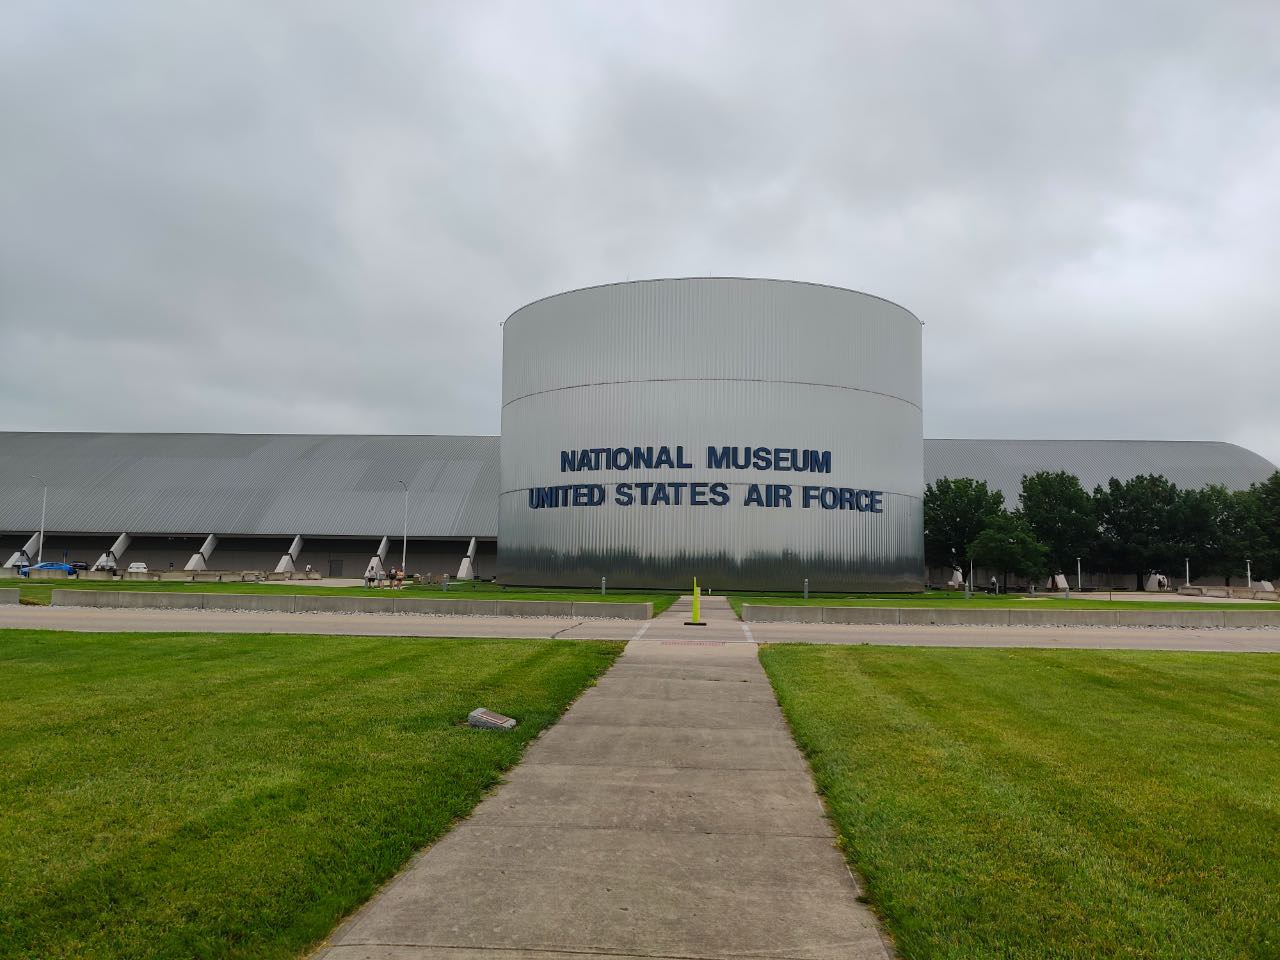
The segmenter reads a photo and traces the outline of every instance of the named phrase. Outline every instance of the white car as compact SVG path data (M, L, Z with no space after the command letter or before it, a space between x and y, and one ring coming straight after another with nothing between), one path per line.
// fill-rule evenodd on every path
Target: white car
M133 562L128 565L127 572L132 573L148 573L148 568L146 562Z

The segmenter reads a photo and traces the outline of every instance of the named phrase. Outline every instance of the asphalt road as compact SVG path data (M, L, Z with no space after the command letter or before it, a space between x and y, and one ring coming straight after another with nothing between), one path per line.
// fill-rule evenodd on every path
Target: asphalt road
M972 647L1016 647L1263 652L1280 652L1280 629L1220 629L1212 630L1090 627L972 627L932 625L874 626L818 624L742 624L715 598L704 602L705 627L686 627L687 602L650 621L557 618L437 617L406 615L299 613L72 608L6 605L0 608L0 628L15 628L115 632L225 632L450 637L514 637L621 640L644 639L692 639L738 641Z

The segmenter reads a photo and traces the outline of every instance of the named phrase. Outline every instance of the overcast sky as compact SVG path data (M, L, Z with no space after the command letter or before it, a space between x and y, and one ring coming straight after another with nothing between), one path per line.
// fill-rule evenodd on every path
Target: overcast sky
M238 2L9 0L0 26L0 428L276 432L497 433L502 319L528 301L569 288L624 279L716 274L813 280L873 292L903 304L925 321L926 436L1202 439L1237 441L1280 463L1280 3L1250 3L638 3Z

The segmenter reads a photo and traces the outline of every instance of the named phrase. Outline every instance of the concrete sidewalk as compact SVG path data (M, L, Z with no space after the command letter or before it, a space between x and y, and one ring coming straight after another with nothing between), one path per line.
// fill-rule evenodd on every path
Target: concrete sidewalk
M834 843L834 835L751 644L688 639L632 640L615 666L533 745L507 782L466 821L418 858L335 934L319 955L327 960L473 960L493 956L555 960L594 958L886 958L891 956Z

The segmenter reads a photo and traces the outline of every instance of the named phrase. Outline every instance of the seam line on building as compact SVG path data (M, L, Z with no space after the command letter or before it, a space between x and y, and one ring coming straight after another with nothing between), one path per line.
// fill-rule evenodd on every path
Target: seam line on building
M844 390L863 393L901 401L922 412L921 405L903 397L880 391L831 383L764 378L722 377L671 377L600 381L569 385L536 391L513 398L503 403L503 409L512 404L531 397L570 390L613 385L655 383L694 382L694 383L721 382L767 384L782 384L808 386Z

